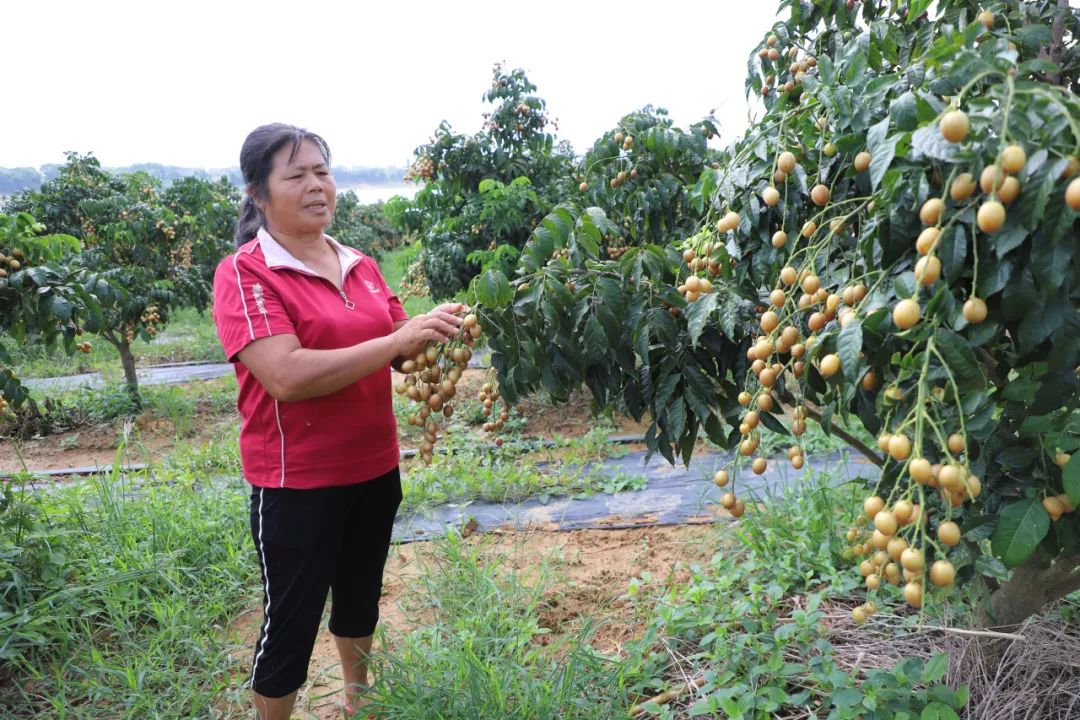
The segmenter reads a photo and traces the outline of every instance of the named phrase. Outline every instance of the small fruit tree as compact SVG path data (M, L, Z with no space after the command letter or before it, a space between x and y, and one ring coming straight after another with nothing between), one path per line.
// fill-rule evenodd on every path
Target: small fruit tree
M448 297L463 289L482 267L493 266L509 270L536 223L553 207L555 197L569 188L570 151L556 144L544 100L534 94L536 88L520 69L509 71L496 64L490 88L483 97L494 108L484 115L484 129L471 136L456 133L444 121L427 144L418 147L407 178L423 184L410 205L420 212L411 214L408 208L397 207L393 215L401 221L400 231L417 229L423 245L421 260L430 291L435 298ZM410 227L407 220L419 218L420 228Z
M492 270L473 283L503 395L509 402L542 386L559 398L584 381L600 406L620 402L635 416L650 412L649 443L672 461L677 452L688 459L700 429L760 474L771 461L758 453L762 432L792 436L789 460L797 469L805 463L800 441L810 419L846 436L881 467L861 520L847 535L872 597L891 591L917 608L963 581L983 584L982 622L1013 625L1080 586L1080 457L1071 454L1080 444L1080 223L1080 103L1078 97L1080 18L1065 2L994 2L985 7L961 0L907 3L783 1L779 6L789 19L774 26L750 59L747 92L762 101L766 112L732 147L717 173L704 165L697 187L716 187L694 232L650 240L611 260L598 252L611 218L570 198L533 232L512 281ZM876 450L842 431L856 423L880 438ZM737 474L724 471L717 483L737 482ZM734 493L723 504L741 511Z
M138 387L132 343L137 336L147 341L156 335L172 310L182 307L205 308L209 303L213 269L228 250L238 193L227 181L211 182L194 178L183 179L163 190L157 180L145 174L114 175L102 169L97 159L72 153L56 178L43 184L40 189L16 196L9 205L14 209L28 211L41 219L49 230L79 237L84 251L77 257L81 266L102 276L117 292L101 305L101 314L85 325L117 348L129 389L137 399Z
M99 282L73 262L80 250L78 239L69 235L42 235L44 227L27 213L0 214L0 329L17 343L32 343L48 347L62 346L69 352L89 350L89 345L80 339L83 332L80 326L98 307L94 293L106 299L113 293L104 282ZM0 421L11 420L15 410L28 400L28 393L10 366L11 359L4 345L0 343Z

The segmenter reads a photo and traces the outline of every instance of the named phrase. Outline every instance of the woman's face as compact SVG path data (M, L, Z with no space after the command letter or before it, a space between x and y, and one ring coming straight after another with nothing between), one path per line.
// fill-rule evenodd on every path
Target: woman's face
M303 140L291 162L289 158L292 147L290 142L275 152L272 170L268 179L268 197L265 201L256 199L260 203L270 232L279 232L289 235L303 235L322 231L332 220L336 202L336 185L326 161L317 145L309 140Z

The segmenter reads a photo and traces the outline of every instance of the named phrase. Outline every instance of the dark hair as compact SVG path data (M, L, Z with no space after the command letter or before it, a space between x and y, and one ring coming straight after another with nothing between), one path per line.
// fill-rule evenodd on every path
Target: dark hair
M268 199L268 178L273 167L273 156L288 143L292 143L289 162L295 157L303 140L310 140L319 148L327 164L330 165L330 150L325 140L318 135L307 130L283 123L274 123L258 127L249 134L243 144L240 156L240 167L245 185L245 197L241 204L240 213L235 239L238 246L251 240L265 222L265 217L254 201L253 195L263 200Z

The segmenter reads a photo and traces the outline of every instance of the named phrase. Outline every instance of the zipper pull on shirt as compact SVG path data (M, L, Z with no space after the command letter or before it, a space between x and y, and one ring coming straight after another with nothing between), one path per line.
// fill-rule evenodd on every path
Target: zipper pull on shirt
M355 308L355 304L348 298L344 290L343 289L338 291L345 302L345 306L347 310L352 310Z

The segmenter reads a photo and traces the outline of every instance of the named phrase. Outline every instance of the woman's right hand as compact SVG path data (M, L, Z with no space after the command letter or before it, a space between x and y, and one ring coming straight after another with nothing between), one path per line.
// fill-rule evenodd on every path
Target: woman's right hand
M395 340L398 355L408 358L416 355L430 342L442 343L448 341L457 335L463 322L463 318L437 308L427 313L421 314L412 318L394 332L393 336Z

